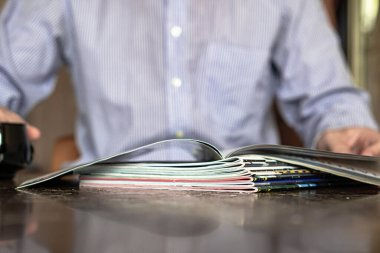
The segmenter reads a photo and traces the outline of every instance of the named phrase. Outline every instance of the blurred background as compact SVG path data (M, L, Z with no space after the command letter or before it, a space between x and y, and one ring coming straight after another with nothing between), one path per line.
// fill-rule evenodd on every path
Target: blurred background
M341 40L342 49L357 85L369 91L371 98L372 108L376 118L380 123L380 72L377 70L380 65L380 22L378 17L379 7L379 0L322 0L326 7L326 12L330 18L331 24L337 31ZM52 96L37 106L28 117L29 121L40 128L42 132L43 138L34 143L36 152L35 159L35 165L42 168L50 169L52 165L52 153L57 140L63 136L68 136L73 135L75 120L75 101L73 95L70 78L64 66L60 71L57 86ZM3 6L6 0L0 0L0 8Z

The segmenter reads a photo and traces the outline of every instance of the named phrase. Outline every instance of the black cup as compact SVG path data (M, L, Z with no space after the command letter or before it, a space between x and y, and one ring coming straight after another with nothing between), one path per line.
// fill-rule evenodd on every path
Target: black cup
M33 148L29 141L27 137L26 128L25 124L11 123L0 123L0 177L8 177L13 175L17 170L22 168L28 164L32 161L33 153Z

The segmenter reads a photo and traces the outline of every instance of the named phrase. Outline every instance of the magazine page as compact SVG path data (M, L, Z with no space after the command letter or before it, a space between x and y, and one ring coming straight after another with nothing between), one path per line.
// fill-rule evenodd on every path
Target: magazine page
M357 155L338 153L302 148L277 145L258 145L245 147L231 153L226 157L231 157L235 156L240 157L248 156L253 154L257 154L274 159L292 164L298 165L344 177L356 180L362 182L380 186L380 158L376 157Z
M70 173L76 173L80 174L82 170L86 169L91 166L96 164L109 163L143 162L142 161L151 163L168 162L172 163L172 165L177 163L206 162L211 162L223 159L220 151L210 144L202 141L190 139L173 139L169 140L166 140L143 146L132 150L84 164L59 170L45 175L22 182L19 186L15 187L18 189L39 184Z
M378 164L361 160L360 163L355 163L355 161L348 162L339 160L340 159L335 160L332 158L328 159L306 158L292 156L280 155L274 155L273 158L275 157L277 160L285 162L296 165L302 166L321 171L333 174L339 176L370 184L380 186L380 170Z
M236 158L230 158L222 160L194 163L104 163L92 165L81 171L80 180L80 187L100 187L152 189L185 190L209 190L213 191L248 190L252 190L252 178L250 172L244 168L245 164L242 159Z

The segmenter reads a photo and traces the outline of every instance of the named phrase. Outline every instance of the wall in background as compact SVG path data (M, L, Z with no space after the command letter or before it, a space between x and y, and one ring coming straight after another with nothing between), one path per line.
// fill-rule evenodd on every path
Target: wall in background
M374 114L378 122L380 122L380 74L379 70L380 62L380 21L379 16L380 0L362 0L358 1L354 0L348 0L348 5L349 9L348 14L348 58L355 78L358 84L365 89L368 90L371 96L371 101Z
M63 68L59 71L57 85L52 95L46 100L37 105L28 117L28 121L41 129L42 136L39 140L34 142L35 154L35 160L34 158L35 165L45 169L50 169L51 163L52 150L57 139L63 136L72 135L74 132L76 106L74 94L69 75L66 69Z
M365 60L367 66L365 70L366 80L366 89L370 92L372 105L373 110L378 122L380 122L380 70L379 72L380 66L380 23L378 18L373 31L366 36L365 49L365 53L366 57Z

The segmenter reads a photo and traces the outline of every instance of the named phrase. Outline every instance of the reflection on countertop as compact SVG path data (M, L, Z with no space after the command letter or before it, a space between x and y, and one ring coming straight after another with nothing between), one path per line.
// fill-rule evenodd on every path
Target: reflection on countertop
M378 239L380 230L380 195L377 188L371 187L345 188L324 188L313 190L275 192L258 194L246 193L226 193L181 191L78 188L78 186L33 188L22 191L14 191L10 182L3 182L0 187L2 220L1 231L9 230L11 226L19 227L12 235L20 245L33 244L20 250L12 249L0 244L0 252L192 252L359 252L380 252L380 243Z

